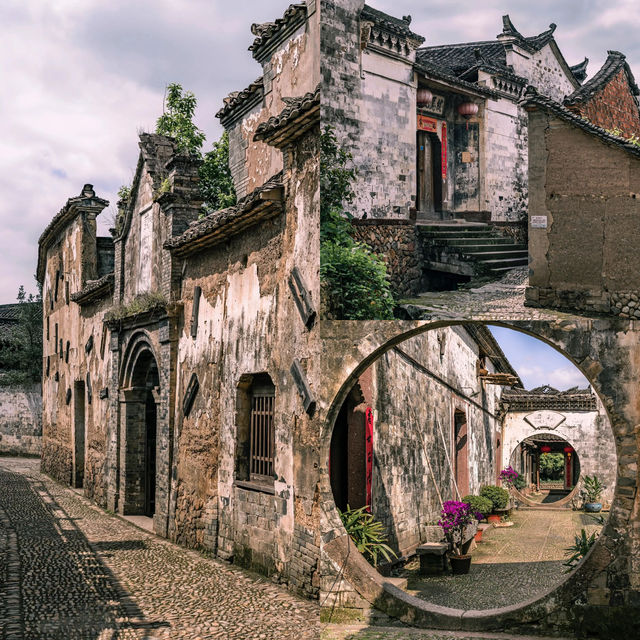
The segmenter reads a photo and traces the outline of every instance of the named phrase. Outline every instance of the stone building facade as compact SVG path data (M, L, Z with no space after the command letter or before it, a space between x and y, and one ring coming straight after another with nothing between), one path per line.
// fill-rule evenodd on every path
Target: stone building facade
M257 88L230 95L219 115L230 136L231 169L239 202L229 208L204 216L198 191L198 160L179 153L172 139L154 134L141 134L139 159L129 199L121 203L112 239L96 238L95 218L107 204L86 184L80 196L70 199L40 238L38 277L43 286L45 355L42 468L54 477L84 489L85 495L117 513L148 516L157 534L259 570L310 598L317 595L318 534L314 527L318 508L313 473L315 389L319 386L315 310L318 303L319 199L318 187L319 79L319 14L314 0L292 5L276 22L254 26L253 54L264 70Z
M334 498L339 508L371 506L371 513L383 524L391 546L399 556L410 556L419 544L440 538L440 529L435 526L440 514L442 500L459 499L472 493L477 495L483 485L496 483L501 467L501 419L500 396L507 379L513 384L522 384L488 329L480 324L433 330L406 341L387 352L364 372L344 404L333 431L330 467ZM501 383L494 378L495 373L504 375Z
M638 213L638 185L640 147L608 132L576 115L560 104L530 91L524 103L529 112L529 177L530 193L529 218L529 286L526 292L526 304L531 306L554 307L640 318L638 306L640 266L636 249L639 230L636 220Z

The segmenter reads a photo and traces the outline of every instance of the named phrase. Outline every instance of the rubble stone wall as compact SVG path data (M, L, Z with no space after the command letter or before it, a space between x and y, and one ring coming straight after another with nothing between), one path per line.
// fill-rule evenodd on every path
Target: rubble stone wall
M40 384L18 386L0 386L0 455L18 455L39 456L41 452L42 440L42 396Z

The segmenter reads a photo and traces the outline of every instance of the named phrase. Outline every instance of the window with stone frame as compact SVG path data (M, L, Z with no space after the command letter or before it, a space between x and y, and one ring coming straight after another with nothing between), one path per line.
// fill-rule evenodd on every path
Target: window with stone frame
M272 485L274 477L275 439L274 417L275 399L275 386L267 373L242 376L238 386L237 409L237 439L236 480Z

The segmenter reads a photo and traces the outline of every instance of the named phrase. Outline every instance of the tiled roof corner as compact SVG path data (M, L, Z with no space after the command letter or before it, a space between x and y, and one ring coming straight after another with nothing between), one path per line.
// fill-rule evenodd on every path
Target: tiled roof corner
M412 31L409 27L411 20L411 16L404 16L401 20L365 4L361 13L361 19L373 22L376 26L396 35L412 40L419 46L425 41L424 37Z
M111 272L96 280L87 281L83 289L71 295L71 300L81 305L88 304L102 298L111 293L114 283L114 273Z
M254 23L251 27L252 34L256 37L249 48L256 60L260 61L267 56L271 48L282 40L290 30L298 27L306 21L307 13L307 7L305 3L298 3L296 4L290 4L282 16L274 21L260 24Z
M264 197L268 193L282 188L282 172L280 172L232 206L215 212L199 220L192 222L188 228L180 235L172 238L164 243L164 248L171 250L175 255L186 255L214 245L221 241L258 222L275 216L282 211L282 202Z
M624 150L634 156L640 157L640 147L631 143L626 139L609 133L604 129L577 115L561 104L549 98L538 93L531 85L527 89L520 103L523 107L532 109L540 108L598 138L603 142L614 146Z
M572 66L570 66L570 69L576 79L582 84L586 78L587 74L587 67L589 60L586 56L582 62Z
M256 100L262 99L264 91L264 86L263 77L258 78L242 91L235 91L229 94L224 100L224 105L216 114L216 118L220 118L223 122L233 115L234 112L241 111L243 106Z
M320 85L315 91L309 92L302 96L289 100L287 105L277 116L273 116L259 125L254 136L254 140L266 142L276 147L281 148L300 135L319 120L320 96Z
M574 105L586 102L605 87L618 72L624 68L626 72L633 95L639 95L640 91L635 82L633 75L624 55L617 51L609 50L607 59L599 71L573 93L565 98L564 105Z

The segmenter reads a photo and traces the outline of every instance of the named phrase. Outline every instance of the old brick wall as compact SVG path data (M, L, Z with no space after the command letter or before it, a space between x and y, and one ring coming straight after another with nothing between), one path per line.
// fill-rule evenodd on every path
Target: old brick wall
M21 386L0 386L0 455L20 455L39 456L41 452L42 438L42 395L40 383Z
M455 485L453 431L454 410L463 411L466 417L468 433L468 485L470 493L478 493L482 485L495 482L497 465L495 442L500 429L500 420L495 416L501 387L483 385L477 375L478 346L462 328L446 328L428 332L399 344L396 350L387 351L374 365L374 463L372 496L374 516L384 523L391 545L400 555L412 552L418 544L430 540L441 510L440 500L458 499Z
M623 67L606 85L586 102L576 105L571 109L594 124L608 130L618 129L622 131L622 135L627 138L633 135L640 135L640 117L637 103L631 92L625 69Z
M531 112L530 117L530 216L543 216L547 228L529 228L530 278L527 300L532 304L594 310L607 313L611 311L611 294L616 293L634 293L640 288L640 256L636 250L640 237L640 228L636 222L640 213L638 194L640 181L640 162L638 158L585 132L570 124L539 112Z
M420 245L417 241L414 221L398 219L369 219L361 220L356 219L352 221L354 232L354 240L365 243L385 261L392 291L395 297L409 296L417 294L420 290L422 272L421 268L422 260L420 250Z

